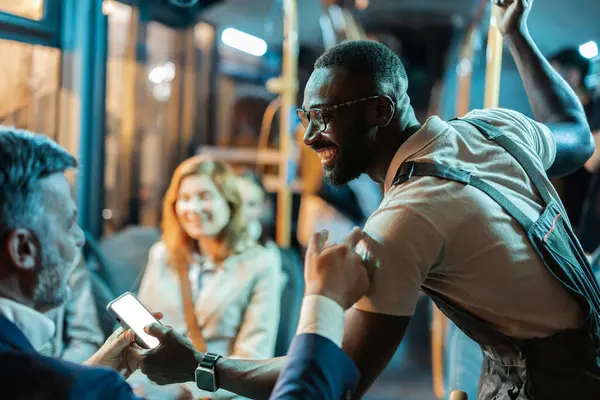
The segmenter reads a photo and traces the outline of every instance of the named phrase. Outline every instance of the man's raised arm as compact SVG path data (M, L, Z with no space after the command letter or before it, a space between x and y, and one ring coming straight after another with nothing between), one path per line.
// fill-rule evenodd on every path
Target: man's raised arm
M534 0L494 0L494 4L503 8L503 15L498 25L508 47L515 61L523 81L534 116L537 121L546 124L554 135L556 143L556 157L554 163L548 171L548 175L559 176L566 175L580 168L592 154L594 149L594 144L584 110L578 98L573 90L551 66L536 46L529 33L527 26L527 19Z

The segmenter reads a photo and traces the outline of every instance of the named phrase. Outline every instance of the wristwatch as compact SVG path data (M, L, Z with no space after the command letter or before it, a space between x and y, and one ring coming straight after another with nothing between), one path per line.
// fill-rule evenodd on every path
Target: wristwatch
M196 370L195 371L195 381L198 388L202 390L212 392L216 392L219 388L218 380L215 371L215 369L217 362L222 356L217 354L211 353L205 353Z

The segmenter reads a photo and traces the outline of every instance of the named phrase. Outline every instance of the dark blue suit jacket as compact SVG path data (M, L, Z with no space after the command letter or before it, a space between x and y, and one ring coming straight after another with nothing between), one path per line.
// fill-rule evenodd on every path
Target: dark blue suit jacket
M274 390L271 395L270 400L294 400L299 399L322 400L340 400L348 393L354 390L358 382L360 375L353 361L335 344L331 340L315 334L302 334L294 338L289 351L286 364L280 373Z
M19 329L0 314L0 397L15 400L94 400L99 399L130 400L139 399L133 394L129 385L113 370L105 368L92 368L64 361L42 356L35 351L31 344Z

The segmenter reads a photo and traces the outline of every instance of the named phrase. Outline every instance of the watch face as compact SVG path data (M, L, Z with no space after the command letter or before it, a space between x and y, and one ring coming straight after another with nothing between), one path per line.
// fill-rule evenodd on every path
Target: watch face
M212 392L216 391L216 386L213 372L211 371L200 368L198 368L195 373L196 379L196 384L199 389Z

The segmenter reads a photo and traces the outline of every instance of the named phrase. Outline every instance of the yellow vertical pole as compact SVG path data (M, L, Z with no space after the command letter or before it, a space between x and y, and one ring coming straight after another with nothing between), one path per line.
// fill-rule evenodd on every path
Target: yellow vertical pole
M456 108L456 116L461 117L469 112L470 108L472 73L472 67L474 58L473 39L474 35L476 34L475 27L471 27L468 32L467 37L467 41L461 54L457 70L458 78L458 84Z
M122 104L122 111L119 141L119 164L118 168L119 180L119 191L118 208L120 220L118 220L118 224L124 222L129 212L132 194L132 165L131 156L134 145L136 126L136 104L138 100L136 95L137 89L137 73L142 71L143 67L137 65L136 48L140 23L140 16L138 8L132 8L132 12L127 39L127 49L125 58L123 61L123 83L124 81Z
M503 40L498 27L501 9L497 6L492 5L490 24L488 35L486 71L484 102L484 108L493 108L498 107L499 99L501 67L502 62Z
M192 27L185 31L184 37L185 47L185 59L182 70L183 78L183 107L181 127L181 140L179 148L178 162L188 156L188 150L194 138L196 106L196 84L198 68L196 66L196 47L194 37L194 31Z
M165 123L166 133L164 137L164 144L167 153L165 159L169 177L181 161L181 156L179 152L179 147L182 140L182 103L185 90L185 66L182 55L185 51L185 31L181 30L175 30L174 41L172 44L172 49L174 56L171 62L174 64L176 73L173 79L170 83L171 87L171 91L166 104L166 114Z
M432 311L432 374L434 395L440 399L444 397L445 392L444 383L444 353L445 329L447 322L445 317L439 309L434 304Z
M279 152L279 180L277 202L277 222L276 239L279 246L288 248L290 244L291 220L291 193L288 182L289 174L288 164L290 156L291 138L291 118L292 108L296 102L297 88L297 72L298 36L297 13L297 0L283 0L284 20L284 31L282 73L280 91L281 100L280 119Z

